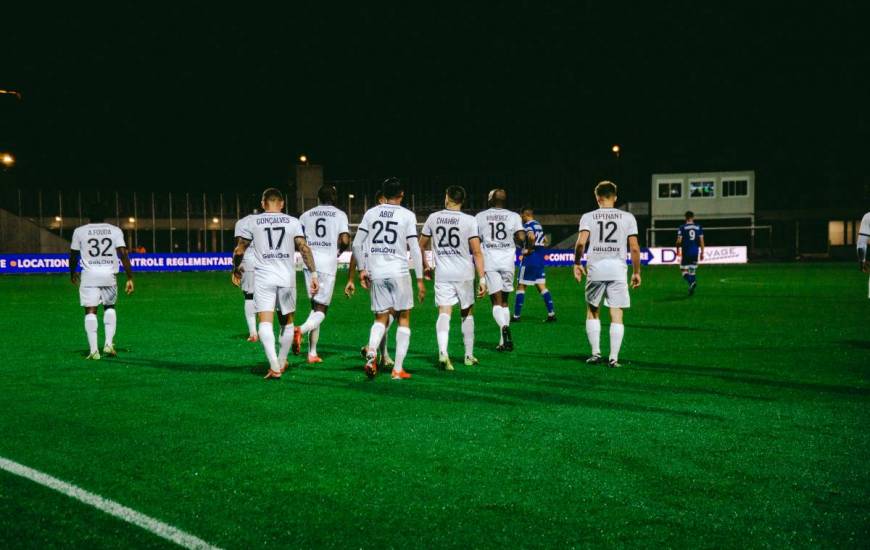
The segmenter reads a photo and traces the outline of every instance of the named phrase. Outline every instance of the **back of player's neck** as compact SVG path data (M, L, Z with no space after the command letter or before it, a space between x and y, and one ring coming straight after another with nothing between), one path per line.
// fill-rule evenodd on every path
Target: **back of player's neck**
M269 214L273 214L282 213L284 212L280 209L276 210L267 209L262 213Z
M445 205L445 210L458 212L461 211L461 205L455 205L447 204L449 205Z

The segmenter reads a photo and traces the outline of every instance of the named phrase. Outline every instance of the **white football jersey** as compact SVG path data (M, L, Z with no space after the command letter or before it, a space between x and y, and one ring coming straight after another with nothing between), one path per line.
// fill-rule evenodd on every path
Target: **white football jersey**
M239 236L251 241L251 246L255 248L256 252L254 259L255 265L255 276L258 285L272 285L280 287L295 287L296 276L295 267L295 238L304 236L299 220L289 215L279 212L273 213L265 212L244 218L248 221L240 228Z
M521 218L517 213L501 208L491 208L478 214L476 219L487 271L508 271L513 272L515 268L516 246L514 239L517 232L525 232Z
M859 232L859 236L870 238L870 211L864 215L860 224Z
M579 225L579 231L589 231L589 237L586 247L588 281L608 281L625 280L627 271L628 237L638 235L636 219L632 214L615 208L601 208L582 215Z
M459 211L445 209L430 215L424 225L421 232L425 236L431 238L435 267L435 281L450 282L462 282L474 279L474 266L473 259L470 249L470 239L479 238L477 223L474 217Z
M300 221L303 227L308 245L312 250L318 272L329 275L335 275L337 270L338 240L342 233L349 233L348 220L345 213L332 205L320 205L300 215Z
M246 250L243 259L243 266L245 270L252 273L256 265L255 259L256 249L250 245ZM255 214L250 214L236 222L234 230L234 238L243 237L245 236L239 232L246 225Z
M71 249L80 252L82 267L80 285L86 287L95 287L112 286L116 284L115 277L119 270L119 262L116 249L120 247L126 247L122 230L116 226L106 223L90 223L75 229L71 241Z
M365 214L357 230L364 232L365 238L365 267L372 279L381 279L402 277L409 273L408 250L408 239L417 238L416 227L416 216L409 210L399 205L393 205L385 203L369 209Z

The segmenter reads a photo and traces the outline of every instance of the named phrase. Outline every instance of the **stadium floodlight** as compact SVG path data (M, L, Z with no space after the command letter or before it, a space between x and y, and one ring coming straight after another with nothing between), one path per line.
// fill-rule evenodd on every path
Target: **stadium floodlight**
M308 157L305 155L303 154L299 156L299 162L303 164L307 164L308 160Z
M213 217L212 219L212 223L217 224L219 222L219 218L217 217Z
M22 99L22 95L19 91L13 90L0 89L0 95L11 95L15 96L20 102Z
M15 156L8 152L3 152L0 156L0 161L5 169L11 168L15 165L16 161Z
M54 218L56 222L61 222L63 221L61 216L55 216L55 218Z
M135 223L136 221L135 217L129 217L128 220L129 223Z
M621 148L619 144L614 144L611 149L617 158L619 158L621 152Z

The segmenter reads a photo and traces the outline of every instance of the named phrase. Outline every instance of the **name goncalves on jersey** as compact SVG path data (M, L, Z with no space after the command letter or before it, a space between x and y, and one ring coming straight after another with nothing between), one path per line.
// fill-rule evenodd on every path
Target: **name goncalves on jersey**
M288 215L275 215L266 217L262 216L258 216L256 219L256 223L259 227L259 225L280 223L290 223L291 219Z

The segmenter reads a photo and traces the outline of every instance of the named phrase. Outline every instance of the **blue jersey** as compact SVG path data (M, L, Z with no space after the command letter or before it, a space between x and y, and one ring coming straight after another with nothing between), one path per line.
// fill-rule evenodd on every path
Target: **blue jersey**
M531 220L523 225L525 230L532 233L534 237L535 250L524 258L522 264L525 266L535 266L544 267L544 252L543 250L545 237L543 229L540 223L535 220Z
M694 223L688 223L681 225L678 229L678 237L681 237L681 242L682 254L685 256L697 256L699 251L700 239L703 235L703 229L701 226Z

